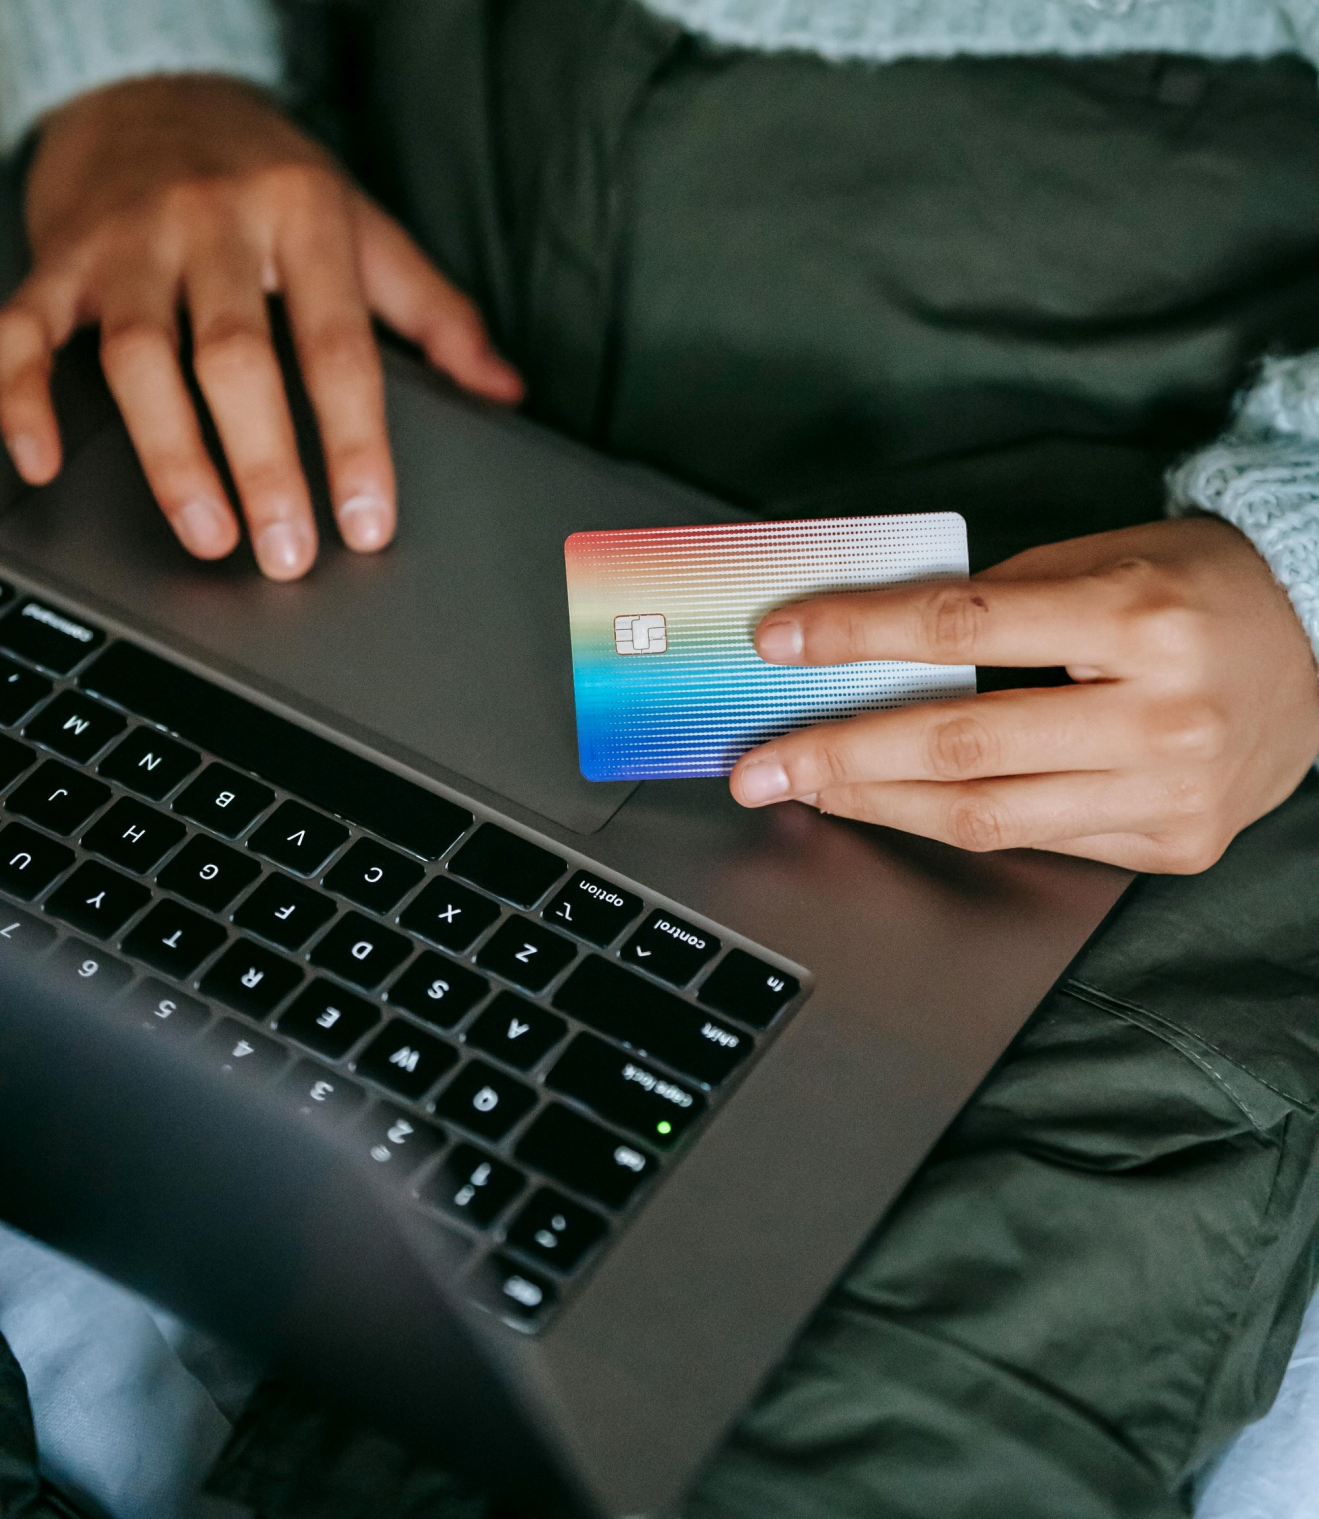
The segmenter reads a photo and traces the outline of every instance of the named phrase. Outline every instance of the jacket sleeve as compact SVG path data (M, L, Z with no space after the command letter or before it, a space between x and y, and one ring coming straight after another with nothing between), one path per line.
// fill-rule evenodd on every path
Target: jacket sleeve
M1177 517L1201 511L1221 516L1242 531L1266 560L1276 580L1286 590L1319 660L1319 350L1295 358L1265 359L1255 383L1240 396L1232 424L1219 439L1178 466L1169 476L1169 513Z
M279 84L282 73L279 28L271 0L0 0L0 154L11 152L43 115L87 90L144 75L199 72L227 74L267 86Z

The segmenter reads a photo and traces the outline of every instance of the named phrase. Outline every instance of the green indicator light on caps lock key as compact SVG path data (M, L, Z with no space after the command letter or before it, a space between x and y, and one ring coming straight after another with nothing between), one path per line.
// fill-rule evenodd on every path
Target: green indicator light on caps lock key
M672 1131L672 1125L667 1121L660 1121L657 1125L657 1132L661 1135L669 1135Z

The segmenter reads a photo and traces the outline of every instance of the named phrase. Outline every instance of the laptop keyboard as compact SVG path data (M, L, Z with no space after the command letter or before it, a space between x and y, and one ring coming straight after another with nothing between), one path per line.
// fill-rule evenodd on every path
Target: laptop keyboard
M608 873L411 782L68 613L0 586L0 892L17 906L0 907L0 953L41 957L50 974L99 997L146 1032L190 1041L220 1075L280 1090L309 1120L334 1126L467 1252L471 1295L519 1327L536 1330L600 1256L802 989L786 967L609 879Z

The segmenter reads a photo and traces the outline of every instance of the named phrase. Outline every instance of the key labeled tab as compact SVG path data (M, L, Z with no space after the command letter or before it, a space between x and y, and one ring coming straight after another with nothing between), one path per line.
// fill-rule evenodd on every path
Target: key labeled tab
M105 641L105 633L37 600L28 600L9 613L0 624L0 646L58 675L66 675Z
M528 1165L611 1209L623 1208L640 1186L658 1172L659 1162L632 1139L626 1140L558 1103L551 1103L538 1113L516 1146L516 1156Z
M717 937L662 910L654 911L621 951L621 958L676 986L685 986L722 947Z

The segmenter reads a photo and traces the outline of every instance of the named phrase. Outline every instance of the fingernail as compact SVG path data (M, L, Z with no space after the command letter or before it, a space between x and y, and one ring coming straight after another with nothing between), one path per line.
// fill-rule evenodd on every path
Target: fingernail
M204 558L221 557L234 547L235 535L232 518L214 500L199 498L188 502L180 509L175 518L175 530L186 549Z
M779 618L761 623L757 631L755 642L757 652L766 662L789 663L799 663L804 649L803 629L795 618Z
M254 549L261 571L271 578L279 580L294 578L303 573L311 563L313 546L310 535L304 527L292 522L277 521L262 529L254 543Z
M27 434L16 434L6 439L7 448L21 475L28 479L44 475L44 464L43 453L39 440L34 436Z
M774 761L760 761L749 766L739 774L739 795L745 805L757 806L784 798L790 794L790 783L786 772L781 765Z
M391 537L391 516L384 502L378 497L367 494L359 494L348 499L338 507L337 516L342 537L349 548L359 552L371 552L383 547Z

